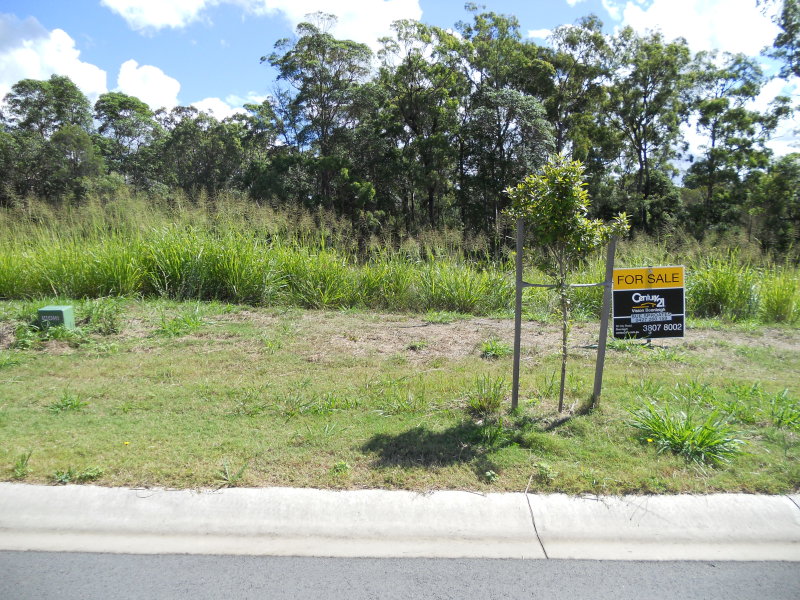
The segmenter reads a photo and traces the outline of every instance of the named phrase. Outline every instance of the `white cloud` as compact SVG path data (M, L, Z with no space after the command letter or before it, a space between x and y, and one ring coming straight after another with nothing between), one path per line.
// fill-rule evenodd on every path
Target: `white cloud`
M621 13L621 9L615 0L602 0L602 4L608 13L611 18L615 20L619 20Z
M569 6L573 7L578 4L587 1L585 0L566 0L566 2Z
M192 103L191 105L199 110L210 114L220 121L235 114L245 112L241 107L233 107L222 99L215 97L211 97Z
M789 118L780 123L767 145L778 156L800 151L800 110ZM766 111L775 97L781 95L796 99L800 96L800 80L795 78L790 82L778 78L770 81L763 88L760 95L748 106L751 110Z
M206 98L192 104L196 109L212 114L216 119L221 120L239 113L245 113L244 104L259 104L268 99L268 96L261 95L254 92L249 92L245 97L234 95L227 95L224 100L217 97Z
M306 19L306 15L320 11L335 14L338 18L338 22L331 33L341 39L349 39L367 44L374 49L378 48L378 39L392 34L390 26L393 21L403 19L419 20L422 16L422 10L418 0L339 0L334 3L327 0L237 0L238 3L243 4L257 14L281 14L293 27Z
M535 30L529 30L527 34L528 38L541 39L545 39L549 38L553 31L549 29L537 29Z
M49 31L33 18L21 20L11 15L0 14L0 98L6 95L14 84L25 78L44 80L55 74L69 77L92 102L101 94L107 92L107 73L95 65L80 60L80 52L75 46L75 41L67 33L60 29Z
M125 19L131 28L138 31L155 30L166 28L181 28L199 19L201 13L206 7L218 4L219 0L100 0L102 4Z
M603 0L603 4L611 17L641 33L648 29L660 29L667 39L684 37L693 51L718 49L724 51L744 53L751 56L757 55L763 47L771 44L778 30L768 15L764 15L754 0L654 0L645 7L643 3L630 1L623 3L616 0Z
M377 49L377 38L391 34L390 23L399 19L421 19L422 13L418 0L339 0L335 3L328 0L101 0L102 4L125 19L131 28L138 31L148 31L166 28L181 28L201 18L205 9L224 3L237 5L249 12L259 15L282 15L292 27L305 20L306 15L319 11L336 14L338 22L332 33L338 37L363 42Z
M179 104L177 97L181 86L179 81L165 74L160 68L150 65L140 65L132 58L121 65L117 81L118 85L117 89L126 94L137 97L155 110L162 107L171 108Z

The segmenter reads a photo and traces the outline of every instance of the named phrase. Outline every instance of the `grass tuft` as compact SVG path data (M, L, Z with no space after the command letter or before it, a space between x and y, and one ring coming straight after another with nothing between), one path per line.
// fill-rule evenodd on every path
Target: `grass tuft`
M668 408L658 409L654 404L649 404L631 413L633 417L629 424L641 431L640 440L656 447L659 452L670 451L696 464L718 466L729 461L741 452L741 447L743 443L724 421L720 419L716 412L699 421L684 412L674 413Z

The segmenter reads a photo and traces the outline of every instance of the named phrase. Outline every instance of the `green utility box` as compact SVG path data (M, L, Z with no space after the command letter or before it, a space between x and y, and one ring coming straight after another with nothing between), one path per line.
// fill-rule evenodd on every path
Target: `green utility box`
M38 309L38 318L39 326L43 328L56 325L71 329L75 329L75 323L73 307L69 304L64 306L48 306Z

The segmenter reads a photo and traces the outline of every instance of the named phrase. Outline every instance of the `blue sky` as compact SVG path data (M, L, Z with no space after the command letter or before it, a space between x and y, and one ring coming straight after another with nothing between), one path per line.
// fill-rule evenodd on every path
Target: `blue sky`
M461 0L4 0L0 12L0 98L21 78L45 79L54 73L70 76L92 100L105 91L121 91L139 97L154 107L193 104L223 118L247 101L262 101L271 91L275 75L258 58L271 52L276 39L293 35L294 27L306 14L320 10L340 16L334 34L376 46L378 37L389 34L389 24L397 18L414 18L447 28L469 17ZM593 12L602 19L608 32L627 24L640 31L659 27L668 38L684 36L694 51L718 49L755 55L772 41L777 30L768 17L760 13L753 0L483 0L487 10L518 16L523 35L543 44L548 30ZM759 102L762 108L779 92L798 94L797 82L771 81ZM779 153L789 151L792 139L787 130L773 142Z

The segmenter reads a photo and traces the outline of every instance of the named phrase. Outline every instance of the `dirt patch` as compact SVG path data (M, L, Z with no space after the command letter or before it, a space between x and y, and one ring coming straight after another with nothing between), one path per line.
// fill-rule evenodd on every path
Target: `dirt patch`
M377 354L389 356L403 354L408 360L423 362L436 356L455 360L480 353L482 344L490 339L499 340L509 346L513 344L513 321L484 318L460 320L448 324L438 323L428 323L418 318L409 318L398 322L395 316L388 315L386 320L375 319L359 320L357 316L344 316L331 320L321 320L313 314L306 314L301 319L301 329L307 332L314 350L307 359L312 361L321 354L338 353L360 356ZM524 355L545 355L560 352L561 332L557 326L531 322L525 322L522 329L522 350ZM572 327L569 346L571 353L593 352L600 326L580 324Z
M12 323L6 322L0 322L0 350L4 350L10 348L16 339L14 332L16 327Z

